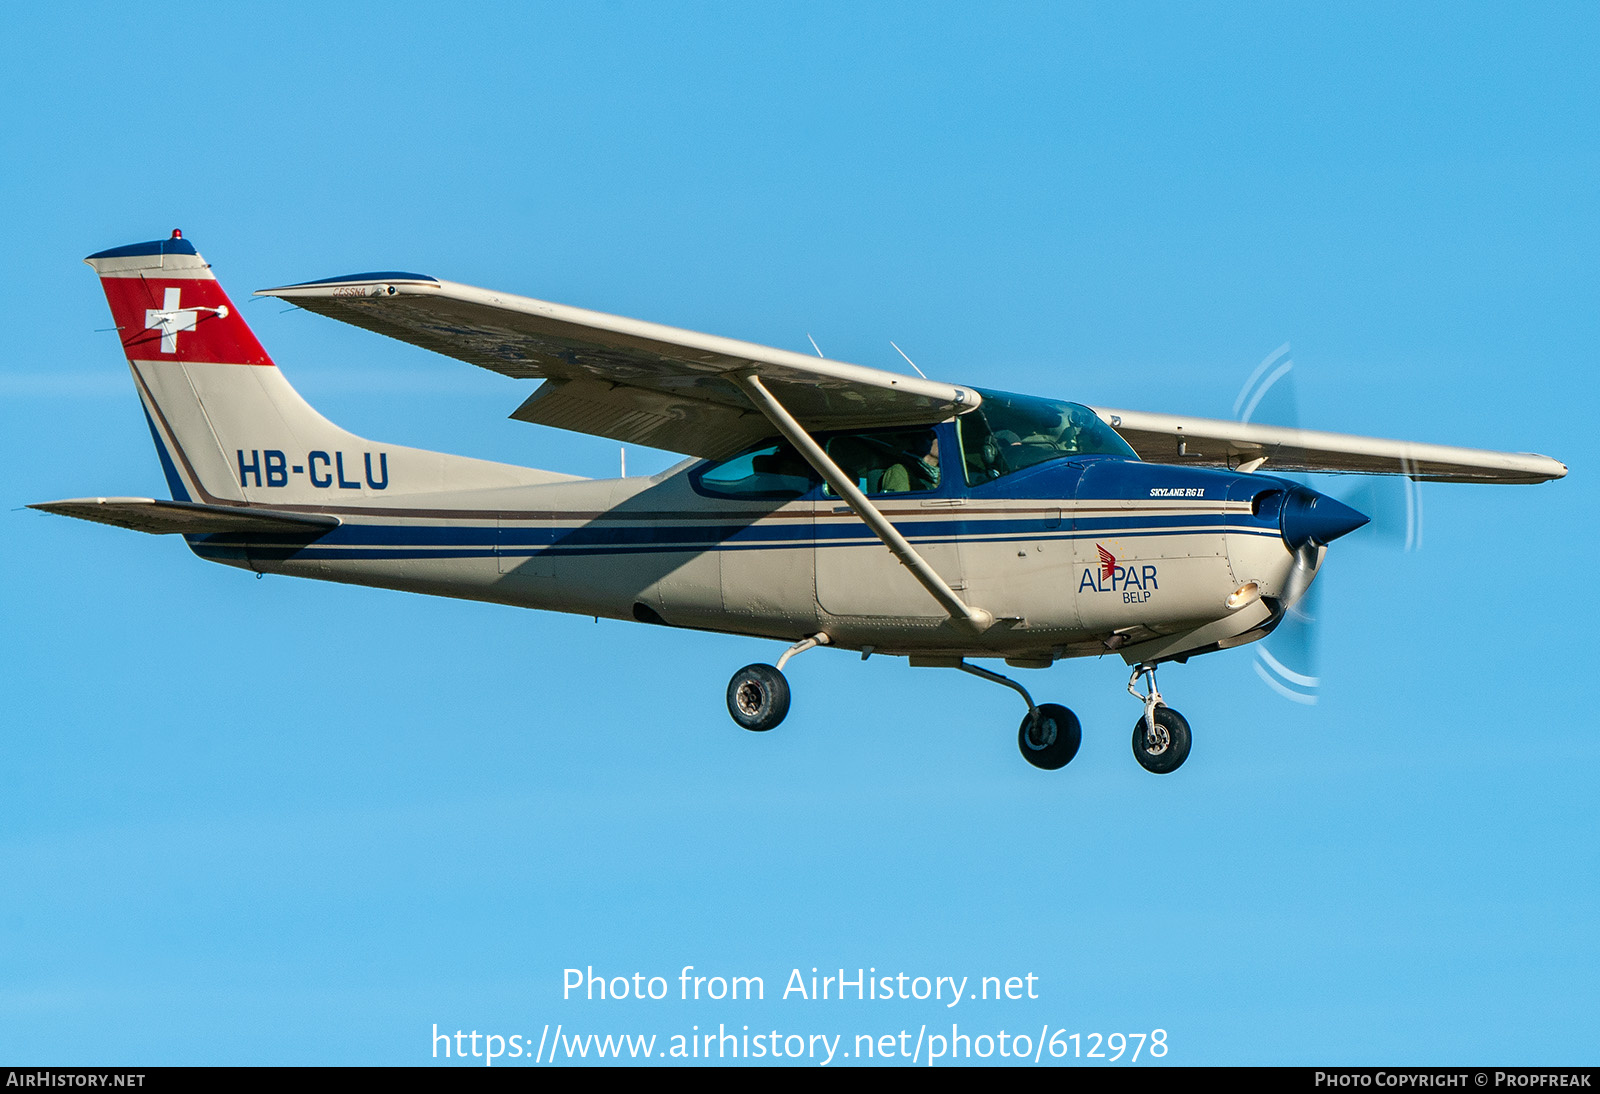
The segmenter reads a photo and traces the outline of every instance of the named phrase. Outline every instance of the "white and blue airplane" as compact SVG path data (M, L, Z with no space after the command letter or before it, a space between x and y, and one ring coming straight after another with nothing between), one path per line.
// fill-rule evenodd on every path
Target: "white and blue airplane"
M791 701L782 668L793 655L820 646L909 658L912 665L955 668L1014 688L1029 706L1017 735L1021 754L1037 768L1060 769L1078 752L1079 719L973 659L1039 669L1066 658L1118 653L1134 669L1128 688L1144 705L1132 736L1137 762L1154 773L1173 772L1190 753L1190 727L1155 688L1155 666L1254 642L1269 634L1311 584L1330 544L1368 521L1349 505L1266 471L1389 474L1449 482L1532 483L1563 477L1566 466L1550 458L1096 407L928 380L401 272L358 273L261 291L296 305L517 378L542 381L511 417L686 454L691 459L655 476L597 480L366 440L331 424L301 398L268 356L193 245L175 230L170 238L105 250L86 259L101 279L172 498L97 497L41 503L33 508L141 531L180 534L200 558L246 569L790 642L776 665L752 664L735 673L726 693L731 717L746 730L769 731L783 720Z

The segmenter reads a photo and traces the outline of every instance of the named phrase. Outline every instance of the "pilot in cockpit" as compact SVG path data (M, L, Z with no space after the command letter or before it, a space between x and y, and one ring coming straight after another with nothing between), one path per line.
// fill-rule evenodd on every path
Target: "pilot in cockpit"
M928 430L914 436L907 448L902 459L885 470L879 490L886 493L915 492L932 490L938 486L940 479L938 439L934 431Z

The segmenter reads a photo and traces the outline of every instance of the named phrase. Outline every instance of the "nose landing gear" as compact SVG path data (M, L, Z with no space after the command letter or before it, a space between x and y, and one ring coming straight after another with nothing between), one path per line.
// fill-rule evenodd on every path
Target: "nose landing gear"
M1132 737L1132 748L1136 759L1146 770L1156 774L1170 773L1182 765L1190 753L1191 736L1188 724L1181 714L1165 705L1156 685L1155 664L1144 663L1136 666L1128 684L1128 692L1144 704L1145 711L1135 725ZM1148 693L1140 694L1137 685L1142 676L1149 676Z

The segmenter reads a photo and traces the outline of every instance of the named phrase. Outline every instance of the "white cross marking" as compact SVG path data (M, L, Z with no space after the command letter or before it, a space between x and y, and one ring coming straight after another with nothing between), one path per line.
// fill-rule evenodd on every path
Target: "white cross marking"
M164 290L163 309L146 309L146 328L161 330L160 351L164 353L175 353L177 348L177 335L179 331L194 330L199 313L195 309L183 310L180 306L181 288L169 287Z

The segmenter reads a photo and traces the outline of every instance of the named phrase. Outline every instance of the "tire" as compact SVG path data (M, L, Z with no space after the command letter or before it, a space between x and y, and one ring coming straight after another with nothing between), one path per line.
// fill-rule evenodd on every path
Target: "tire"
M785 676L774 667L764 664L752 664L741 669L733 675L728 686L726 699L730 715L743 728L756 732L763 732L773 729L783 721L788 712L790 704L790 692Z
M1171 773L1183 764L1189 755L1191 744L1191 733L1186 719L1176 711L1163 705L1157 705L1154 711L1154 718L1159 728L1165 731L1168 740L1163 743L1151 740L1147 728L1145 718L1141 715L1134 727L1132 746L1136 759L1145 770L1157 774Z
M1024 758L1035 767L1045 770L1057 770L1067 765L1077 755L1081 742L1081 725L1076 715L1069 709L1056 704L1042 704L1037 707L1039 732L1034 733L1035 719L1032 713L1024 717L1018 732L1018 746Z

